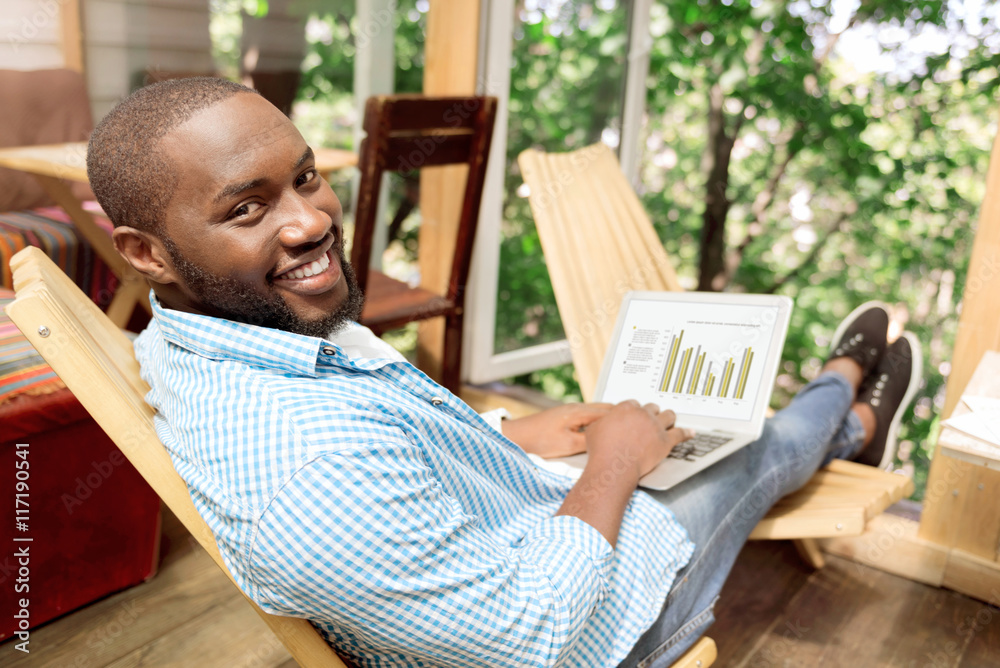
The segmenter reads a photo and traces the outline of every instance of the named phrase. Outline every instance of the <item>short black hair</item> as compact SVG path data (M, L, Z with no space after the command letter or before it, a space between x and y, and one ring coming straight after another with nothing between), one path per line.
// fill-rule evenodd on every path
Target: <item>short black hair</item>
M163 237L163 212L170 201L178 176L160 154L158 143L165 135L200 111L239 93L260 94L253 89L225 79L206 77L193 77L162 81L136 90L108 113L97 126L90 138L87 159L88 179L99 203L115 227L126 225Z

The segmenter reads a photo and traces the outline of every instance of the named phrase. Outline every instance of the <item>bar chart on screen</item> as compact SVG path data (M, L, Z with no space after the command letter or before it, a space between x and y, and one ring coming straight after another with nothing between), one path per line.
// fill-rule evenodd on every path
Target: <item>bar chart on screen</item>
M612 401L632 398L691 414L721 415L735 419L749 419L757 399L777 311L776 307L751 305L726 305L695 303L671 304L632 301L625 316L605 389L605 400Z
M681 329L678 333L672 335L666 349L666 356L663 362L658 387L658 392L722 398L744 399L747 383L754 359L753 346L747 346L733 355L731 346L721 352L715 351L710 357L710 350L699 342L683 348L685 330Z

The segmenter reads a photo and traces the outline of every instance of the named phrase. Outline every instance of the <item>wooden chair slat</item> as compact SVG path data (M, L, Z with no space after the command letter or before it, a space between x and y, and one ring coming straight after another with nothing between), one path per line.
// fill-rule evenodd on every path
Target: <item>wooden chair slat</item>
M476 116L484 108L480 98L460 97L442 97L430 98L414 94L401 94L390 96L377 96L378 101L384 100L387 109L389 125L397 131L421 131L429 127L453 129L472 129L476 127L477 121Z
M468 162L473 148L473 136L469 134L455 135L428 135L397 137L390 137L384 150L382 168L388 171L408 171L429 167Z

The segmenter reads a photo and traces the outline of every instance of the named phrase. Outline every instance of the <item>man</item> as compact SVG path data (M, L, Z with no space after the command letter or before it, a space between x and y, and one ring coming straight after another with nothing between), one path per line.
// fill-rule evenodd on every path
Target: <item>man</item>
M522 420L484 419L355 323L363 301L344 255L340 203L314 169L312 152L287 118L251 90L222 80L188 78L138 90L101 121L92 138L87 163L93 189L112 221L118 251L152 283L155 319L135 343L162 439L239 586L268 612L309 618L341 652L360 665L570 666L669 665L711 624L713 602L747 534L775 500L804 483L824 460L837 455L891 461L895 424L919 379L908 336L886 348L887 313L879 304L860 307L843 324L823 373L767 425L763 438L691 480L655 497L637 490L637 480L690 434L674 427L674 413L635 403L568 405ZM547 471L537 460L588 450L589 462L577 480Z

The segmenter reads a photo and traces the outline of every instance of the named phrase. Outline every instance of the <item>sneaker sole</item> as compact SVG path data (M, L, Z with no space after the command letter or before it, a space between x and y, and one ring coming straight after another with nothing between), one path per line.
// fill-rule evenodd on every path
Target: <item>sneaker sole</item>
M873 300L864 303L857 307L846 317L841 322L837 328L831 340L827 355L827 359L832 354L834 347L842 338L846 331L862 313L874 307L882 308L887 314L891 316L888 304L877 300Z
M923 361L921 344L915 335L910 332L904 331L902 335L910 344L912 356L911 375L905 394L896 411L890 424L882 459L877 467L882 470L891 471L897 448L897 434L902 418L916 393L919 387L922 376Z

